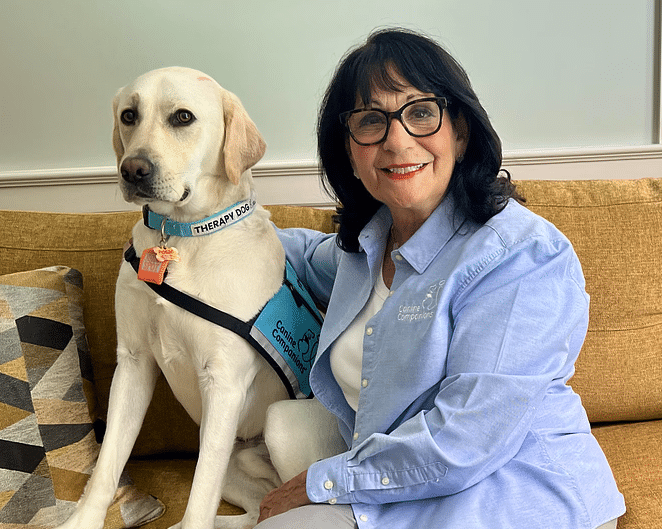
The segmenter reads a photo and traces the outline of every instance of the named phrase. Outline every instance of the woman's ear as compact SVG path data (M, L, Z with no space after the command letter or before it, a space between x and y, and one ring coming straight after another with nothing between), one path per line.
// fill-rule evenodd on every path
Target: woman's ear
M350 142L351 142L349 136L347 136L345 142L345 147L348 158L353 171L354 176L358 179L359 179L359 177L356 171L355 164L353 159L353 155L352 155Z
M453 127L456 137L456 160L460 163L463 159L468 145L470 134L470 127L461 110L453 121Z

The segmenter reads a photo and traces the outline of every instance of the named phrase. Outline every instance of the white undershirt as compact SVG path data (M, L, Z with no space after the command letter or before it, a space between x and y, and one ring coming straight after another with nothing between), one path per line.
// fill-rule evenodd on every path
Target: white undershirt
M333 375L340 386L349 405L356 411L358 410L359 393L362 386L362 380L361 376L362 370L363 342L366 331L366 324L382 307L390 292L383 280L382 271L380 270L379 277L365 306L353 321L334 343L330 352L330 364Z

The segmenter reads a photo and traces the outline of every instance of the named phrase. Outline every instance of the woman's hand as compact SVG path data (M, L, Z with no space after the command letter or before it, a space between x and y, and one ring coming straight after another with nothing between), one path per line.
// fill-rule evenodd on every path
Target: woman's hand
M307 496L306 487L306 481L307 471L304 471L287 482L278 488L271 491L265 496L260 506L260 515L258 523L268 518L288 511L295 508L310 504L312 503Z

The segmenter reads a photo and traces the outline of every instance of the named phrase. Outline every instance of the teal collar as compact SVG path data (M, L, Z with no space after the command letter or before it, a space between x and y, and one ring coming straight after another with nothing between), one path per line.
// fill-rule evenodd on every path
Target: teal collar
M188 223L177 222L150 210L148 206L144 206L143 211L143 217L145 226L155 230L160 230L163 236L194 237L209 235L215 233L236 223L248 217L256 209L256 202L255 198L252 194L248 200L241 201L215 214L200 220Z

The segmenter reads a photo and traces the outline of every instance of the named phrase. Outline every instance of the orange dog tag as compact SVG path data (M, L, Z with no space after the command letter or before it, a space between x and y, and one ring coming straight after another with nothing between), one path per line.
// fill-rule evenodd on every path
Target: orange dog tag
M179 257L176 248L167 248L156 247L145 249L141 257L138 272L138 279L159 285L163 283L166 270L171 261L179 261Z

